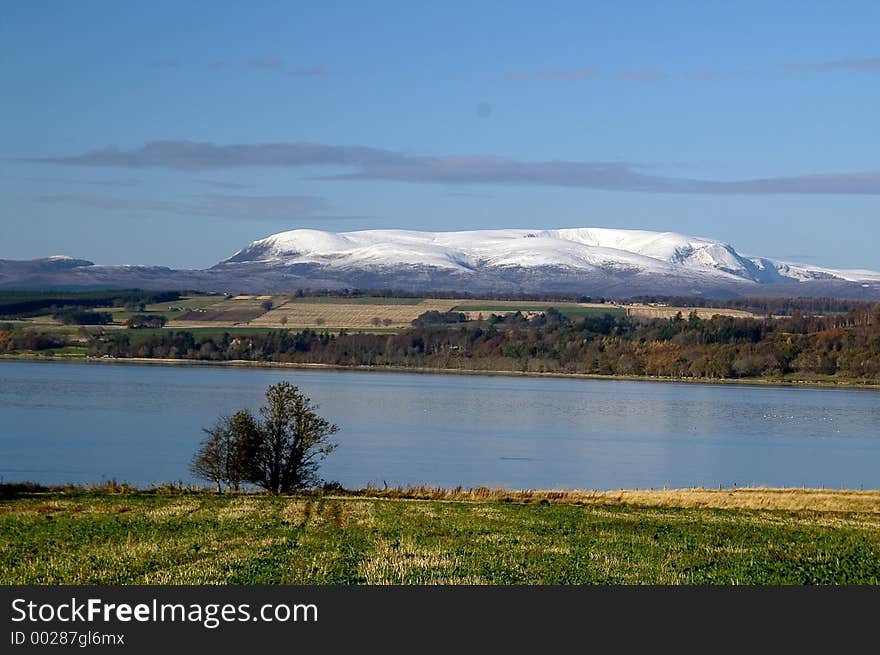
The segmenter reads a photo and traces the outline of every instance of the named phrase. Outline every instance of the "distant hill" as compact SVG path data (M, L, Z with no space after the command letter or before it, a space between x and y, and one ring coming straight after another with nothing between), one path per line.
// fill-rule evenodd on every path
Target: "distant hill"
M591 228L548 230L494 230L447 232L376 230L340 233L295 229L252 242L227 259L206 270L182 270L145 266L100 266L86 260L58 257L27 261L0 260L0 288L82 288L115 287L152 289L183 288L225 292L266 292L298 289L389 288L416 291L465 290L474 293L570 293L622 297L650 294L715 297L750 295L783 296L820 296L880 300L880 272L825 268L741 254L732 245L711 239L664 232Z

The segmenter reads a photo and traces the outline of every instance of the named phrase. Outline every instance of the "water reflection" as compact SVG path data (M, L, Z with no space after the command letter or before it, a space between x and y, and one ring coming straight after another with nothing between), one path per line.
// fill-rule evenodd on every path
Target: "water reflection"
M204 428L219 414L241 407L259 407L265 386L284 378L300 386L320 405L322 414L343 428L337 436L341 447L324 463L323 476L350 486L377 484L489 485L516 488L595 488L740 485L880 487L880 395L873 391L671 384L544 378L517 378L175 366L97 365L0 361L0 473L4 478L59 482L92 482L111 477L139 484L190 479L186 466Z

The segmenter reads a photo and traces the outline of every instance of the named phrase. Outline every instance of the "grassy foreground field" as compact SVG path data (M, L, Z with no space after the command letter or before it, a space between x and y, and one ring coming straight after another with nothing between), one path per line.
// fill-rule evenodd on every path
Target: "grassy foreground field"
M737 584L880 584L880 492L830 492L786 490L615 492L599 493L450 491L424 489L335 496L311 495L280 497L253 494L217 496L206 492L153 492L115 493L81 490L26 495L0 502L0 584Z

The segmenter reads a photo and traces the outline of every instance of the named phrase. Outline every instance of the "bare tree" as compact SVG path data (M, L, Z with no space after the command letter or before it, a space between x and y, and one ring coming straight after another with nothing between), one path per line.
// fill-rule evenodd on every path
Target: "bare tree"
M222 492L221 484L225 479L228 440L228 419L222 417L212 428L204 428L203 431L206 435L202 441L199 449L194 456L190 465L190 471L197 477L214 483L218 494Z
M214 483L219 494L222 490L222 482L235 491L239 490L242 482L248 481L251 466L250 461L254 454L259 448L259 426L251 413L247 410L239 410L231 417L220 417L212 427L203 429L205 436L190 465L191 472L197 477Z
M286 493L316 484L320 481L317 473L320 461L335 449L336 445L328 440L339 428L318 415L316 406L296 387L287 382L281 382L268 387L266 391L266 403L260 410L261 421L246 409L238 410L231 418L221 417L213 427L204 429L206 436L194 457L190 469L197 477L213 482L220 494L223 482L236 491L243 482L255 484L273 493Z

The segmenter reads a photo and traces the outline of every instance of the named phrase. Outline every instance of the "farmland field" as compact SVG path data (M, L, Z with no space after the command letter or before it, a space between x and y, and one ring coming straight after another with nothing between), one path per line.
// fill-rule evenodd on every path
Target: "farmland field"
M674 584L880 584L880 516L875 498L849 506L844 493L827 509L791 510L724 507L725 492L714 492L721 505L702 498L696 506L659 504L656 499L566 498L564 494L501 497L474 495L470 501L311 494L295 496L229 495L185 491L111 493L104 491L73 490L34 494L0 502L0 584Z
M295 304L346 304L369 305L419 305L424 299L417 298L376 297L372 296L349 297L344 296L314 296L310 297L293 297L287 302Z
M369 328L373 327L398 328L408 327L412 321L425 312L433 310L442 312L449 311L459 301L451 300L419 300L417 304L324 303L287 302L250 322L254 326L298 328Z
M141 310L130 307L96 307L94 311L109 312L113 321L103 329L123 329L134 314L162 317L166 321L165 328L138 328L141 334L152 334L156 330L258 332L270 329L311 329L337 331L344 329L355 331L393 332L408 328L416 318L428 311L464 313L468 320L488 319L491 314L505 314L519 311L529 317L553 307L571 320L606 315L648 318L671 318L679 312L685 317L694 311L703 319L718 314L740 317L756 316L741 310L637 305L534 301L507 301L378 297L374 296L323 296L301 297L282 295L237 295L206 294L181 297L171 301L148 304ZM48 312L16 322L15 329L37 329L63 334L73 334L84 328L77 326L64 326Z

